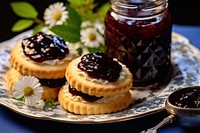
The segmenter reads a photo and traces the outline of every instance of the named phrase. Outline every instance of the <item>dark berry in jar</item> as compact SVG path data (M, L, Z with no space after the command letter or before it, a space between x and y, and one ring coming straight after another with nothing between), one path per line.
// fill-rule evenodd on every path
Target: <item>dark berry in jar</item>
M82 57L81 60L78 65L78 68L87 73L91 78L102 79L108 80L110 82L116 82L120 75L120 71L122 70L122 67L117 61L113 60L113 58L106 56L108 55L100 52L97 52L92 54L87 54Z
M92 96L88 94L86 94L80 91L78 91L74 88L71 88L69 84L68 88L70 93L74 96L79 96L85 100L86 101L90 102L94 102L102 98L104 97L100 97Z
M66 45L64 40L60 37L59 36L49 35L42 32L40 32L35 35L31 37L27 38L22 41L22 46L24 54L31 59L37 62L41 62L46 60L59 59L63 59L69 52L68 46Z
M179 95L175 101L174 105L178 107L187 108L199 108L200 106L200 91L197 91L195 88L193 91L182 94L180 96Z

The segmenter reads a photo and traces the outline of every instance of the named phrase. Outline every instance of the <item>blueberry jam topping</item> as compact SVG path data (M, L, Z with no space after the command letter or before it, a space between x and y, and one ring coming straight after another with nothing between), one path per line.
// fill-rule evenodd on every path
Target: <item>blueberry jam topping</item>
M200 106L200 91L197 91L195 88L193 91L182 94L178 97L177 98L177 99L174 104L175 106L185 108L199 108Z
M34 36L27 38L22 41L22 46L24 54L31 59L37 62L41 62L46 60L59 59L63 59L69 52L69 50L64 40L60 37L52 35L48 35L42 32L39 32Z
M57 79L39 79L39 81L42 85L47 86L51 88L55 88L60 87L65 84L66 80L65 78L59 78Z
M86 72L91 78L102 79L108 80L110 82L115 82L119 78L120 74L119 74L122 69L122 67L118 62L113 60L113 58L109 57L105 54L100 52L98 52L91 54L87 54L82 57L80 63L79 61L78 67L79 69Z
M80 91L78 91L74 88L72 88L71 89L70 84L68 88L70 93L74 96L79 96L85 100L85 101L90 102L94 102L102 98L104 97L100 97L92 96L88 94L83 93Z

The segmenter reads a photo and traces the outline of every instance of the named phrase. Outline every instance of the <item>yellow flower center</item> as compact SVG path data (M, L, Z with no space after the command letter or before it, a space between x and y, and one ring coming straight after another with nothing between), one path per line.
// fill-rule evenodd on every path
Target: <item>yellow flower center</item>
M89 40L93 41L96 40L96 35L94 33L90 33L88 36Z
M53 17L55 17L53 18L57 21L60 20L61 16L62 16L61 12L55 12Z
M33 88L31 87L26 87L24 90L24 92L25 96L29 96L33 94Z

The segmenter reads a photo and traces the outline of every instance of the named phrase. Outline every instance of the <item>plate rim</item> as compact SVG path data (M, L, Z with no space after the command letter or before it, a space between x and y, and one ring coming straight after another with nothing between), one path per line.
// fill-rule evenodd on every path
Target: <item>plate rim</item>
M104 120L84 120L80 121L74 120L69 120L61 119L56 117L52 117L38 116L31 114L27 114L29 113L18 110L15 108L11 106L6 103L5 103L0 100L0 105L1 105L19 114L29 117L37 119L49 120L60 121L60 122L73 123L91 124L98 123L110 123L123 121L135 119L139 118L155 113L159 112L165 109L165 107L163 106L156 109L156 108L143 114L141 114L134 116L133 115L128 117L116 118L117 119L107 120L108 119ZM182 38L183 43L186 43L184 44L189 45L198 52L200 53L199 49L193 45L189 39L183 35L179 33L175 32L172 32L172 36L178 37ZM0 48L9 43L17 39L25 34L30 34L32 31L33 30L29 30L17 35L14 37L8 40L4 41L0 43ZM155 99L155 98L151 100L152 101L156 100Z

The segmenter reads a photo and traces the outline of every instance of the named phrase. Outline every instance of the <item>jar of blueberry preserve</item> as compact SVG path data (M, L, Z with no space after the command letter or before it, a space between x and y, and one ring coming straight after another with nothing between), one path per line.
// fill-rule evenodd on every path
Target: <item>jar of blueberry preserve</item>
M134 81L133 86L147 86L156 84L166 79L171 67L171 56L170 58L171 50L171 41L172 25L170 12L168 10L168 5L167 0L110 0L110 9L107 14L105 21L105 45L106 52L109 56L117 58L118 60L127 65L133 75Z

